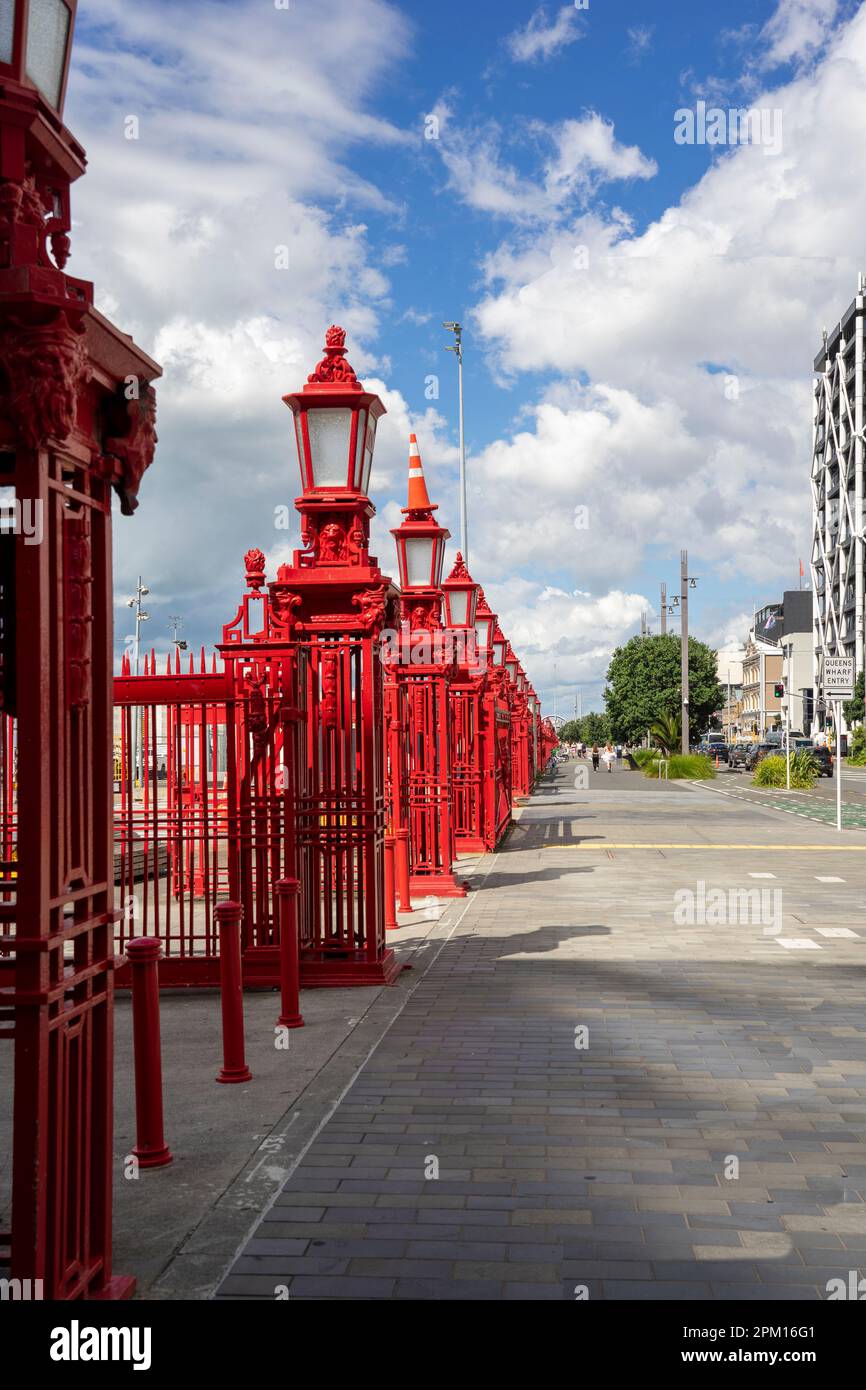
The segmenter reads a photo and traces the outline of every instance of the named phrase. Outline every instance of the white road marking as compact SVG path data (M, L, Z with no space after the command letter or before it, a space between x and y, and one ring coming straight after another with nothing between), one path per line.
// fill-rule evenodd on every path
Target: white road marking
M776 943L785 948L794 950L815 949L822 949L818 943L811 939L805 938L789 938L775 937Z
M755 879L775 879L776 877L775 873L765 872L758 873L749 873L749 877Z
M824 937L839 938L859 939L858 933L846 928L828 928L816 927L815 930Z
M816 880L823 883L843 883L847 881L842 878L835 876L815 876Z

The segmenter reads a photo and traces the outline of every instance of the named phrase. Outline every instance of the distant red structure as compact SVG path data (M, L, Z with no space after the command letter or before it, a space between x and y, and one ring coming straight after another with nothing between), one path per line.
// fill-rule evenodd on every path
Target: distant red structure
M396 540L401 596L399 640L394 654L393 675L405 692L401 717L406 720L402 752L406 768L398 770L401 779L405 777L409 834L411 896L466 896L466 885L455 876L456 846L452 782L451 685L457 674L454 645L442 623L443 592L441 587L445 545L450 533L434 519L435 504L430 503L416 437L410 436L408 504L401 525L392 532Z
M14 1281L37 1281L42 1298L55 1300L130 1296L134 1281L112 1273L114 871L112 845L112 488L125 515L135 510L140 479L154 456L157 364L93 307L93 285L65 273L71 247L70 185L85 172L85 153L61 121L75 10L74 0L55 7L57 24L46 38L43 6L20 0L3 8L10 25L0 59L0 485L12 492L0 537L0 920L0 1044L14 1047L14 1121L11 1230L0 1233L0 1262Z

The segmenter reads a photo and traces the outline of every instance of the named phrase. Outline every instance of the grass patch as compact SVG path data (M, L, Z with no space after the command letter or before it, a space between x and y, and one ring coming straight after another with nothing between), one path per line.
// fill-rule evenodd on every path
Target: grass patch
M818 779L819 769L817 761L808 749L800 749L790 755L791 766L790 783L792 789L811 789ZM753 779L753 784L758 787L783 788L787 786L786 760L784 755L770 755L762 760L757 766Z
M715 766L709 757L699 754L675 754L668 759L668 780L680 780L684 779L707 780L716 777ZM643 766L644 777L658 778L658 757Z
M661 755L661 751L657 748L640 748L633 751L632 756L640 768L644 768L648 764L658 759Z

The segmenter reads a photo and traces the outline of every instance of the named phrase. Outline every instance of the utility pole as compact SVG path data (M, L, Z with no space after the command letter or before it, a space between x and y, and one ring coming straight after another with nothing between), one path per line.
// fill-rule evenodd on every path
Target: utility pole
M666 635L667 629L667 592L666 583L661 583L660 612L660 627L661 635Z
M682 709L681 750L684 755L689 754L689 670L688 647L688 597L689 587L688 564L688 551L681 550L681 592L680 596L681 618L681 681Z
M464 427L463 366L462 331L461 323L454 321L443 322L443 327L454 334L455 344L447 347L446 350L456 353L458 365L459 431L460 475L460 520L461 550L465 564L469 567L466 467Z

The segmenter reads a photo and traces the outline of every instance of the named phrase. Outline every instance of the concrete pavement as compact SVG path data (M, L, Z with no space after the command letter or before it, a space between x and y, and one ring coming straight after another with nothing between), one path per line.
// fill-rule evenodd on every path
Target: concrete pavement
M505 1299L815 1299L827 1297L828 1282L866 1265L866 1022L864 1018L866 867L864 838L722 797L707 787L651 784L637 774L601 772L576 788L574 763L543 783L498 854L478 863L469 900L448 907L395 1019L236 1256L218 1290L220 1298Z

